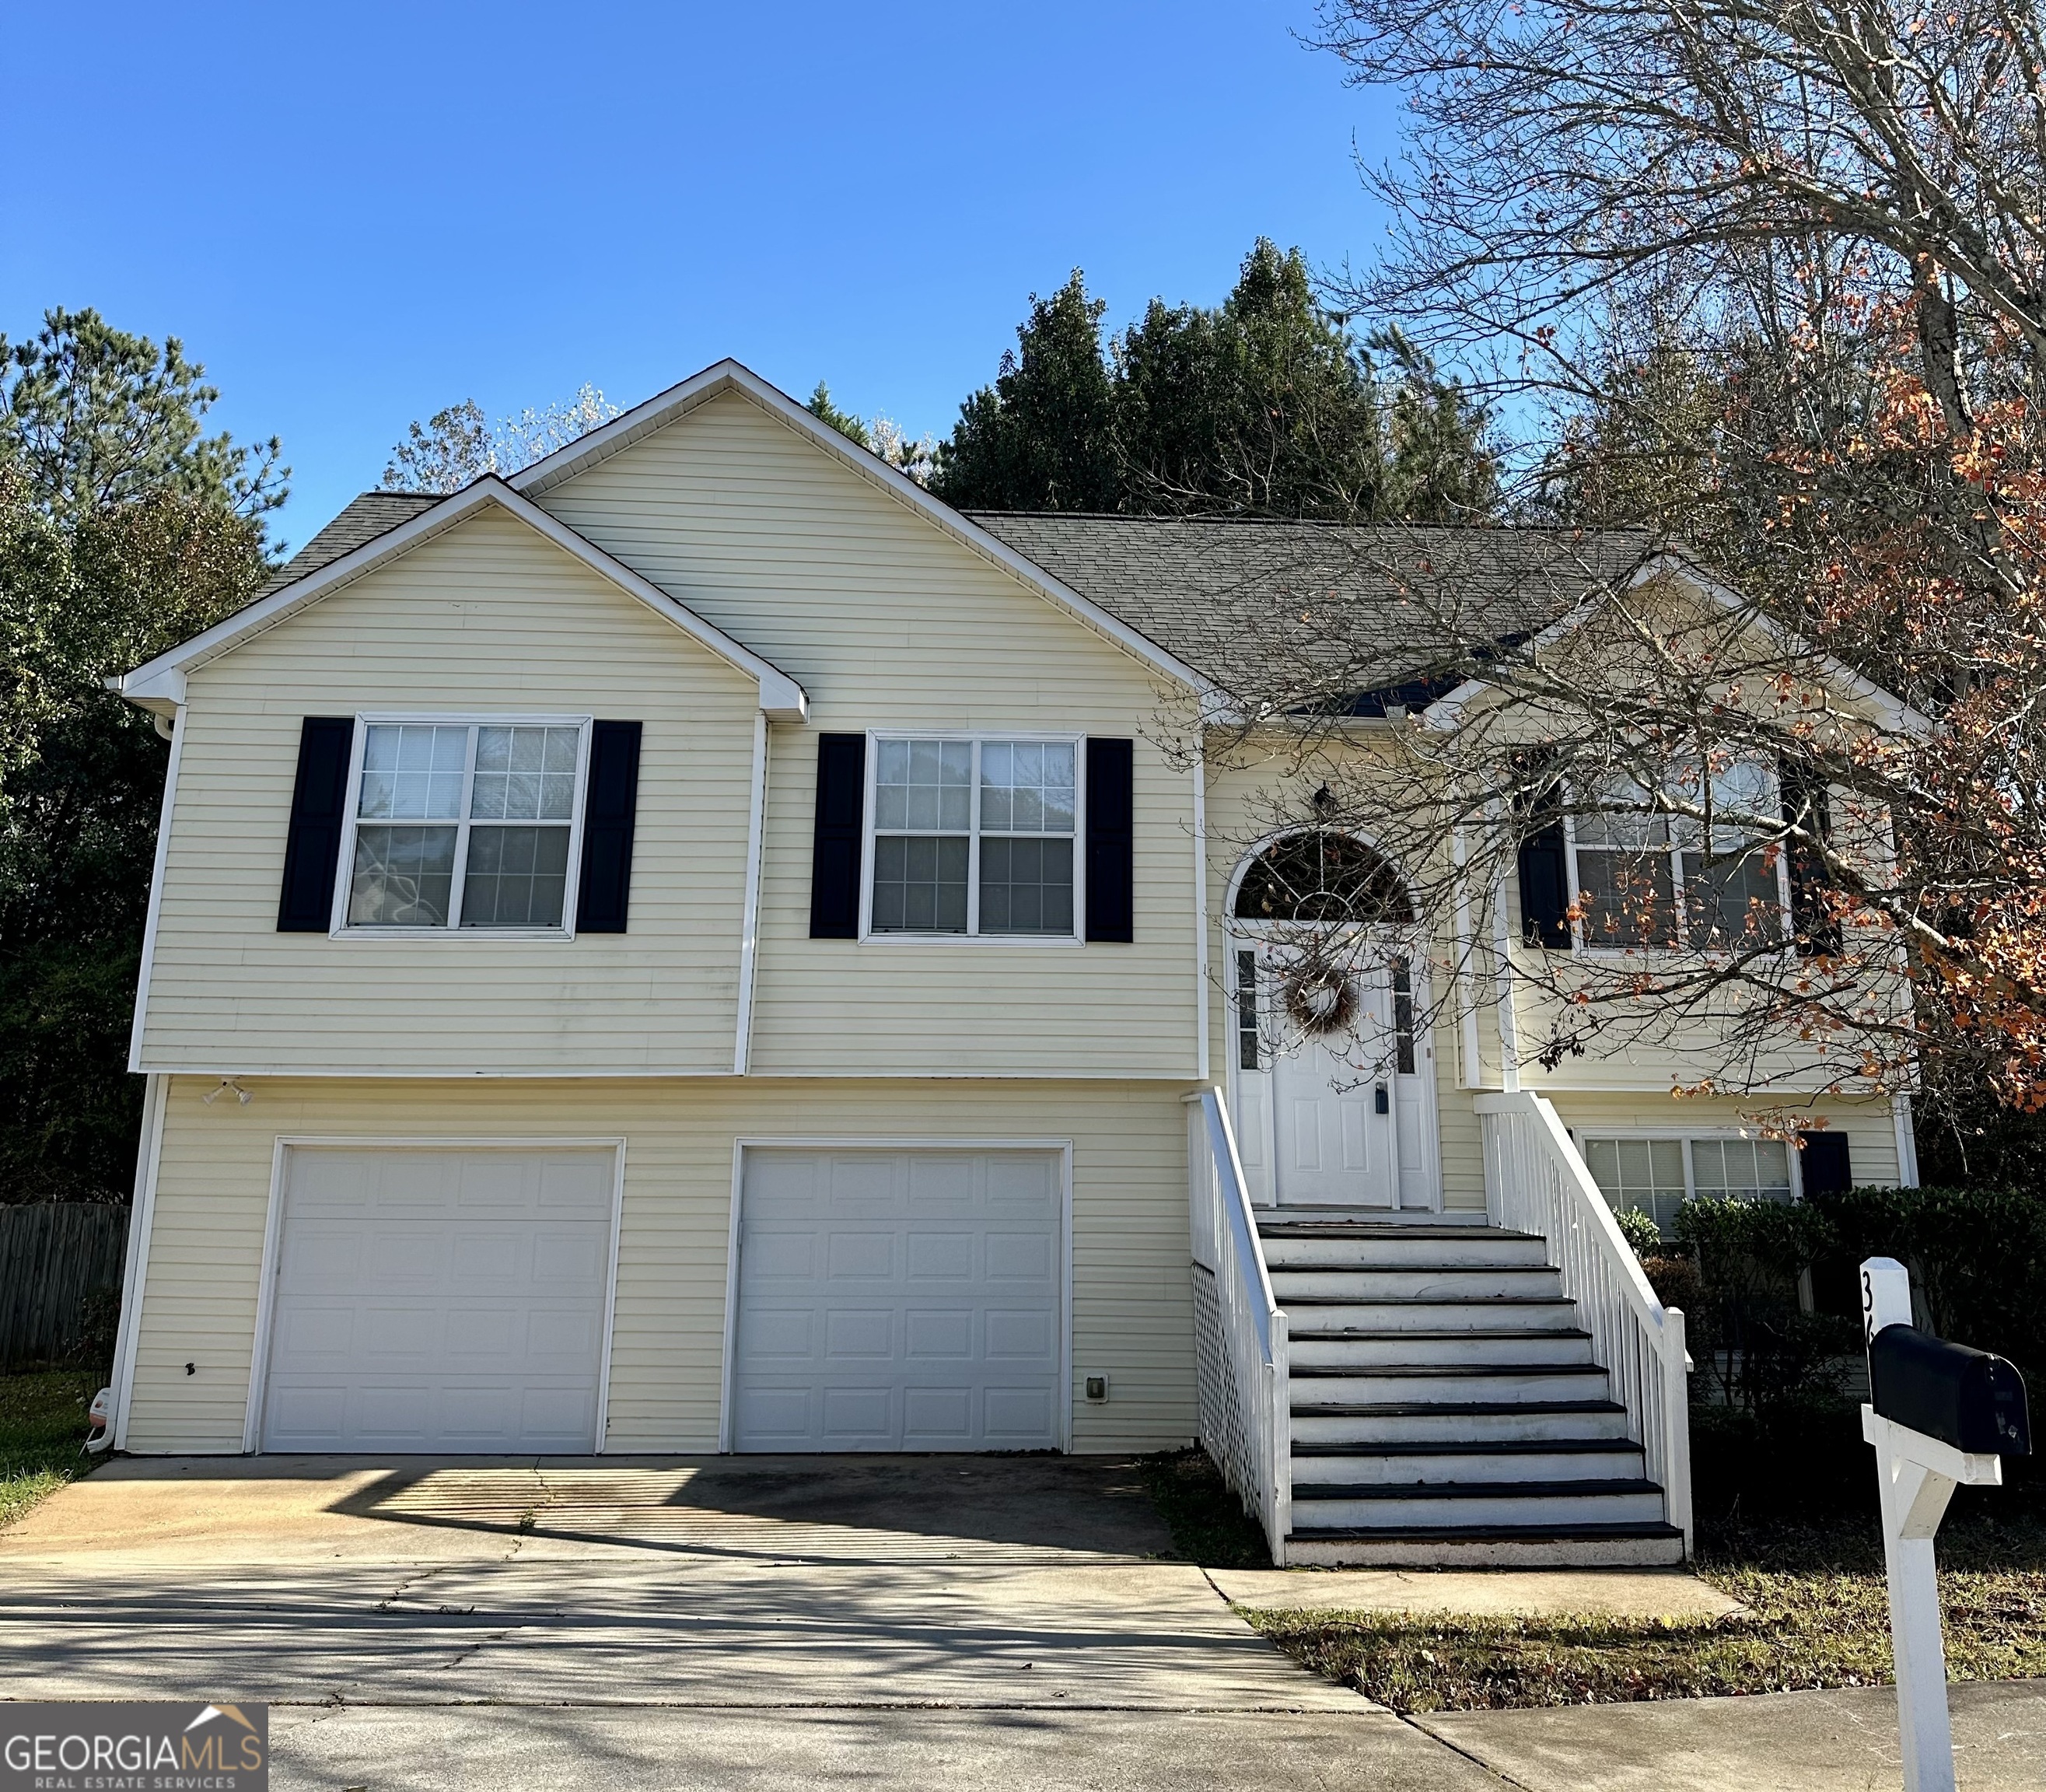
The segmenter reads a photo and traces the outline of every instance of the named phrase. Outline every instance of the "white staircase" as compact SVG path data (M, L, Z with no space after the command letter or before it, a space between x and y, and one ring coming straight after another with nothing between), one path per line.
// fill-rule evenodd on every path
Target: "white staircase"
M1407 1222L1330 1210L1259 1210L1259 1243L1289 1341L1284 1369L1290 1422L1291 1510L1284 1558L1295 1563L1365 1566L1649 1565L1681 1562L1685 1544L1609 1381L1541 1237L1487 1226Z

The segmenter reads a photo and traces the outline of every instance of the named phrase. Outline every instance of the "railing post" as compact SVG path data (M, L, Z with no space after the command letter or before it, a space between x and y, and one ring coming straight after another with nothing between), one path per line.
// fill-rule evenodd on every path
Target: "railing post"
M1685 1560L1693 1558L1694 1535L1689 1425L1685 1315L1679 1308L1665 1307L1662 1380L1664 1392L1665 1462L1664 1489L1668 1522L1683 1531Z
M1269 1541L1275 1567L1287 1566L1286 1543L1291 1528L1290 1376L1290 1322L1282 1310L1272 1315L1272 1422L1268 1431L1272 1505Z

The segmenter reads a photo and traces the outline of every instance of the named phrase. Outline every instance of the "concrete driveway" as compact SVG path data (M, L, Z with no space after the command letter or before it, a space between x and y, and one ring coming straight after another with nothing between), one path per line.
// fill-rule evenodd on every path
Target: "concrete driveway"
M1025 1787L1253 1788L1327 1782L1453 1792L1501 1783L1450 1747L1290 1663L1244 1624L1198 1568L1169 1559L1170 1542L1130 1464L1110 1459L1026 1458L436 1462L276 1458L119 1461L66 1490L0 1540L0 1686L9 1699L172 1696L270 1701L279 1786L389 1788L588 1786L813 1787L818 1782Z

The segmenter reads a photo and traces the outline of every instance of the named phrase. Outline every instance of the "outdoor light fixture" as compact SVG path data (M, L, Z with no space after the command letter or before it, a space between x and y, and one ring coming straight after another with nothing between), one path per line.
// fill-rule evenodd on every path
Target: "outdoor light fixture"
M233 1091L240 1105L246 1106L253 1100L253 1092L241 1085L237 1078L229 1077L222 1079L218 1087L202 1097L203 1103L210 1107L222 1094Z

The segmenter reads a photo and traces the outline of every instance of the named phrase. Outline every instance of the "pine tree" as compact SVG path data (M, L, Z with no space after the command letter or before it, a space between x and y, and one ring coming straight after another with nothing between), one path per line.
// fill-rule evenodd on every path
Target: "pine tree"
M1005 353L996 380L967 400L954 433L939 452L931 487L944 500L962 508L1113 511L1119 507L1122 485L1115 437L1114 389L1102 353L1100 328L1106 302L1087 296L1082 273L1076 268L1066 284L1047 299L1032 295L1030 315L1019 329L1017 350Z

